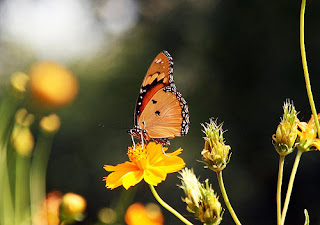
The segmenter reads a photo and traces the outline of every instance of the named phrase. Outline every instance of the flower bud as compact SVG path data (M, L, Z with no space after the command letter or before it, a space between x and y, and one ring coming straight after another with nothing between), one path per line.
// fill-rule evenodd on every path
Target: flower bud
M66 223L71 223L75 221L80 221L84 219L84 215L83 212L85 211L86 207L86 200L81 196L77 194L73 193L68 193L63 196L62 201L60 208L60 220L65 222Z
M16 124L17 124L21 126L28 127L34 122L34 116L33 114L29 114L28 111L24 108L22 108L18 110L15 115L15 120Z
M183 189L186 197L181 199L187 204L187 210L192 213L193 213L194 217L199 219L203 224L217 225L221 223L224 210L221 205L217 196L214 192L211 185L210 186L208 182L208 178L205 182L205 184L201 184L191 169L185 168L180 173L181 177L180 177L182 185L179 187Z
M40 122L40 127L42 130L43 131L48 134L55 134L59 129L61 124L59 116L55 114L52 114L48 116L42 118Z
M16 127L14 128L11 136L11 140L13 144L13 146L17 153L22 156L30 156L34 147L34 138L29 128L29 127L14 126Z
M277 133L272 136L274 143L273 143L276 150L280 155L284 156L289 154L293 151L297 136L298 132L298 128L297 130L299 119L298 121L297 114L297 113L293 104L288 99L284 104L283 108L284 112L283 117L280 123L277 128L276 132Z
M230 158L230 156L229 152L231 148L230 146L225 144L224 141L223 135L222 124L218 125L217 126L216 121L214 121L211 117L210 122L211 123L206 123L206 127L203 123L202 126L204 127L204 131L203 131L206 135L205 140L205 144L204 148L201 153L202 154L202 158L205 164L212 170L216 172L223 170L229 162Z
M17 111L15 115L15 124L11 134L11 142L14 148L19 155L24 156L30 156L32 151L34 147L34 138L31 132L29 126L33 123L34 119L34 115L33 114L29 114L27 110L23 108Z
M21 72L17 72L12 74L10 79L11 85L13 88L13 89L17 94L20 98L26 91L28 82L30 78L29 77L27 74Z

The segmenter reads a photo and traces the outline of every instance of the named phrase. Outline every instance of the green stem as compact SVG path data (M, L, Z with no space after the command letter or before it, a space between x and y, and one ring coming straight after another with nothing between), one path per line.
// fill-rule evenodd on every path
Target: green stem
M38 137L37 143L35 148L32 162L31 166L30 177L30 189L31 209L32 219L36 213L40 210L42 204L46 197L46 177L47 167L51 149L53 138L53 136L47 136L42 133L40 133Z
M21 156L17 154L16 159L16 170L15 191L15 225L19 225L26 221L30 219L29 210L29 203L28 192L29 188L28 181L27 177L29 169L29 157Z
M4 181L2 185L3 186L3 190L0 196L1 198L0 200L2 205L1 206L0 208L1 210L0 214L1 218L0 218L4 225L5 224L13 224L14 218L14 208L13 204L12 193L10 187L9 177L7 167L7 165L4 165L4 169L3 178ZM6 161L5 164L7 164Z
M161 199L157 192L156 191L153 185L149 184L150 189L152 193L158 202L166 209L173 214L178 218L184 223L188 225L192 225L192 223L185 218L179 213L169 205Z
M224 185L222 175L222 171L217 171L219 172L216 172L220 188L225 203L234 221L237 225L241 225L241 224L232 207L227 195Z
M278 177L277 188L277 194L276 198L277 206L277 225L280 225L281 221L281 188L282 184L283 170L285 156L281 156L280 154L279 163Z
M298 149L294 164L292 170L290 177L287 191L286 196L282 213L281 218L281 225L284 225L286 215L288 208L293 187L293 185L295 177L297 170L303 151L302 151Z
M317 113L315 105L313 98L310 81L308 70L307 62L306 58L306 54L304 38L304 18L305 12L306 0L302 0L301 6L300 17L300 45L302 61L306 86L308 98L309 98L309 102L311 109L315 122L317 130L318 136L320 135L320 129L319 122L317 118Z
M8 143L9 137L8 134L4 141L0 143L0 178L1 176L0 183L0 224L14 224L14 209L12 196L12 192L10 184L8 165Z

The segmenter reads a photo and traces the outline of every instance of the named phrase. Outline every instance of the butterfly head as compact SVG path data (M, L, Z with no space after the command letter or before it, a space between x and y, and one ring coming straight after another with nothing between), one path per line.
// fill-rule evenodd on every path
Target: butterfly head
M163 145L168 146L170 145L170 142L168 138L150 138L150 137L145 129L140 128L139 126L135 126L135 127L129 130L128 131L129 135L134 138L139 139L141 140L143 137L143 140L150 140Z
M146 130L142 129L138 126L133 126L135 127L129 130L128 131L129 135L130 135L135 138L138 139L144 138L142 139L147 140L149 140L150 139L148 135L147 134Z

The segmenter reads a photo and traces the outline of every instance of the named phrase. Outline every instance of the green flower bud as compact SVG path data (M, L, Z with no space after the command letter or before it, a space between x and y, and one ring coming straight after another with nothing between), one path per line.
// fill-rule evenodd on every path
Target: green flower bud
M211 117L210 122L211 123L206 123L206 127L203 123L202 126L204 127L204 131L203 131L206 135L205 140L205 144L204 148L201 153L202 154L202 158L206 165L212 170L216 172L223 170L229 162L230 158L230 151L231 147L230 146L225 144L224 141L223 135L222 124L218 125Z
M276 132L277 133L272 136L274 143L273 143L276 150L280 155L284 156L289 154L293 151L294 147L297 137L298 133L298 129L297 129L299 121L297 117L297 113L293 104L288 99L284 104L283 108L284 112L283 117L280 123L277 128Z
M181 177L180 177L182 185L179 187L183 189L186 197L181 199L187 204L187 210L192 213L194 217L199 219L203 223L209 225L218 225L222 220L224 210L221 205L217 196L211 186L208 182L208 180L205 181L205 184L201 184L191 169L185 168L180 173Z

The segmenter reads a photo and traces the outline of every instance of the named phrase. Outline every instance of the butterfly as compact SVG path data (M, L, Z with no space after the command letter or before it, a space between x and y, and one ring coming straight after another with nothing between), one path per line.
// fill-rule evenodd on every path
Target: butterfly
M131 136L142 140L151 140L164 145L170 145L169 139L179 136L183 136L188 133L190 122L189 112L187 103L175 86L173 76L173 59L169 53L164 50L157 55L151 64L142 82L136 103L134 115L134 127L128 131Z

